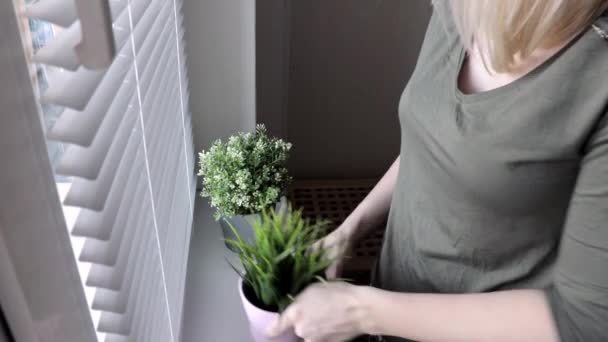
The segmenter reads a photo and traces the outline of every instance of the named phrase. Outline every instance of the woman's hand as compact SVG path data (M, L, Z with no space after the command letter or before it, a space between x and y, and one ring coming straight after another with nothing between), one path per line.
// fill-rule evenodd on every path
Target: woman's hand
M327 268L326 275L328 279L335 279L341 277L346 259L348 259L354 247L355 243L352 232L356 230L354 223L350 223L348 219L337 229L316 243L313 247L313 250L324 249L326 257L332 260L332 264Z
M267 332L269 337L279 336L292 327L297 335L307 342L338 342L347 341L357 336L365 333L364 324L368 316L364 298L365 294L364 288L340 282L330 282L313 284L300 294L296 299L270 327Z
M397 177L399 172L400 158L398 157L383 177L368 195L357 207L337 230L330 234L319 242L312 248L324 248L328 257L334 261L332 265L328 268L327 277L331 279L341 276L345 260L349 257L352 250L358 241L370 234L382 224L386 219L392 199L393 191L397 183Z

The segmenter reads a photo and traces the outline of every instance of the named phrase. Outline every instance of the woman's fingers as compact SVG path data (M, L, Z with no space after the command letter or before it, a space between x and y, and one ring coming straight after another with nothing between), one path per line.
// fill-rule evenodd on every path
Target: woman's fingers
M319 240L312 245L308 250L309 253L316 253L320 252L324 253L324 256L331 259L335 258L339 252L340 245L333 235L330 234L324 238Z
M328 279L334 279L339 278L342 274L344 263L344 259L348 258L348 254L351 249L349 239L345 234L340 231L335 231L319 241L309 248L309 253L314 253L323 252L326 258L333 261L329 268L327 269L325 274Z
M309 253L315 253L321 251L322 251L325 249L324 244L324 239L321 239L315 243L308 249Z
M271 338L280 336L293 326L297 317L296 316L296 310L295 305L292 304L280 315L278 319L273 322L266 330L266 335Z
M335 279L339 278L342 274L343 264L342 260L339 260L335 262L326 270L326 277L331 280L331 279Z
M345 342L347 341L341 340L337 340L329 338L325 338L327 339L304 339L304 342Z

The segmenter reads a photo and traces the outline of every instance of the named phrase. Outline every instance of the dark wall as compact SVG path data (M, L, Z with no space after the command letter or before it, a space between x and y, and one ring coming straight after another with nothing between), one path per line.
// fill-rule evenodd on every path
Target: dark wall
M359 178L376 177L382 174L398 154L400 140L397 111L399 98L414 67L431 11L430 1L378 0L308 0L290 2L284 13L290 13L287 21L275 13L274 19L268 17L269 9L262 11L259 2L257 17L257 77L258 121L266 122L274 128L275 133L285 136L294 143L291 170L296 178ZM286 79L272 74L268 70L278 70L287 75ZM281 59L290 62L280 64Z
M285 138L287 134L287 114L288 86L290 62L290 28L291 19L290 10L292 0L256 0L256 82L257 122L266 124L271 134Z
M15 342L10 331L9 327L3 312L2 308L0 306L0 342Z

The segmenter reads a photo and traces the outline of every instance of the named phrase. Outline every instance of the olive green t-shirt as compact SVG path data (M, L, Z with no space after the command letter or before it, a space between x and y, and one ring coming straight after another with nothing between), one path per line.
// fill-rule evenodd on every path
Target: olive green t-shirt
M547 296L563 342L608 341L608 114L608 41L597 31L608 30L608 16L604 14L587 30L557 54L525 76L505 86L477 94L465 95L458 90L457 80L465 55L446 1L437 0L416 68L402 96L399 108L402 136L399 175L393 198L385 240L373 285L389 290L405 292L470 293L526 288L543 289ZM404 341L388 337L387 341Z

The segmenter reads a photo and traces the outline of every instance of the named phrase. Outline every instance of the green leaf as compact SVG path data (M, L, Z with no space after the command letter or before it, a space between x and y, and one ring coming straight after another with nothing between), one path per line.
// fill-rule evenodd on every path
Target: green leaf
M264 208L277 202L280 194L284 193L291 179L286 168L289 155L290 144L280 139L270 138L265 127L257 127L254 132L248 133L243 132L231 137L226 141L216 140L208 151L202 151L199 155L199 167L198 174L202 177L203 187L200 195L209 199L216 210L215 218L218 220L224 217L257 213Z
M327 223L321 221L311 224L308 220L303 218L301 210L295 210L289 205L284 213L277 214L270 208L264 209L260 219L252 224L255 242L245 240L231 226L236 238L227 240L228 244L234 246L246 273L244 277L245 282L251 289L260 302L269 307L283 309L291 302L290 298L296 295L311 283L318 281L323 272L332 263L324 255L323 251L310 252L310 247L323 235Z

